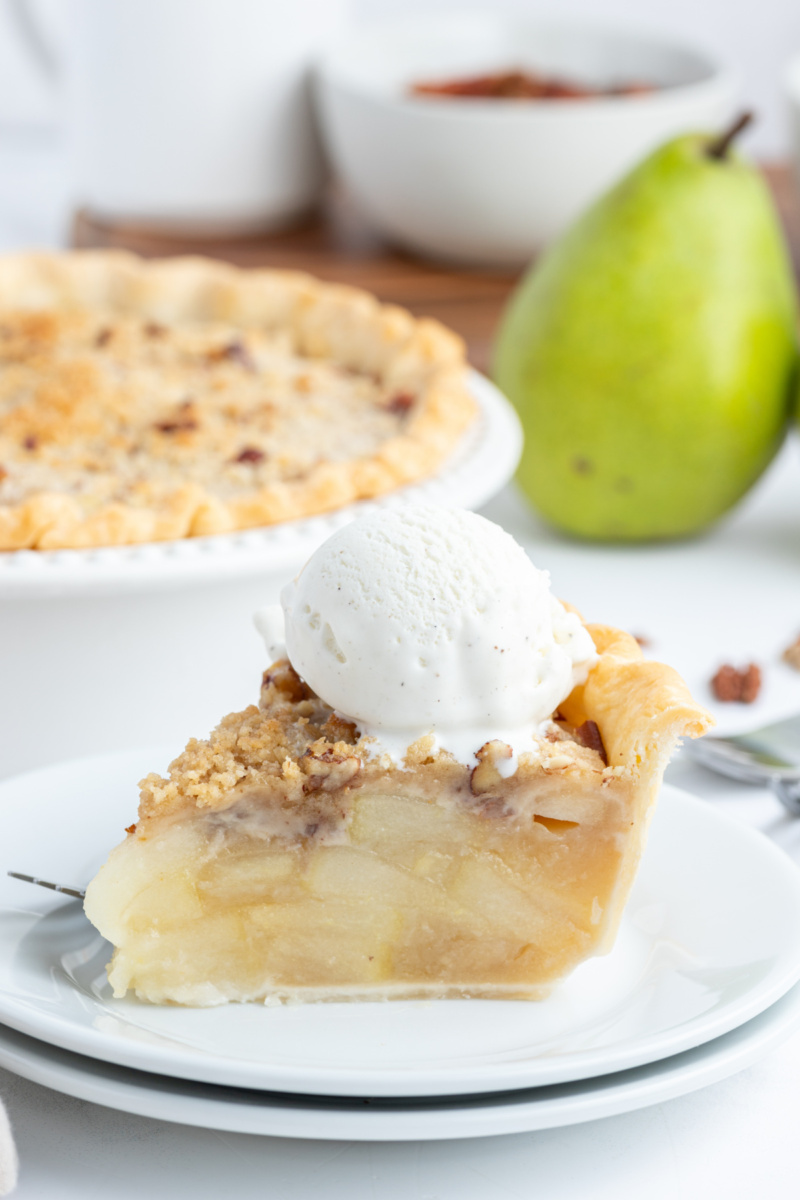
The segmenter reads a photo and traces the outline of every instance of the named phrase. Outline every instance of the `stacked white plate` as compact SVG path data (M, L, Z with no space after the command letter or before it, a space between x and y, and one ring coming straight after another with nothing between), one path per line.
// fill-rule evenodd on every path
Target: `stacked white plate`
M710 805L674 788L664 787L643 863L613 953L584 964L544 1002L464 1001L225 1007L203 1011L113 999L103 973L110 951L86 920L79 902L0 877L0 1065L64 1093L134 1113L210 1128L302 1138L396 1140L484 1136L570 1124L627 1111L699 1089L752 1063L800 1026L800 872L768 839L723 817ZM151 769L164 769L170 750L158 748L99 757L40 770L0 784L0 866L83 886L136 813L136 780Z

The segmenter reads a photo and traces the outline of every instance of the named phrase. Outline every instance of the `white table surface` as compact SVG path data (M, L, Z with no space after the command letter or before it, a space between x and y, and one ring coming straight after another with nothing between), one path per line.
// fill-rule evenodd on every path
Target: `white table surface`
M800 1117L800 1033L761 1063L704 1091L623 1116L533 1134L440 1143L378 1144L303 1142L199 1130L128 1115L63 1096L0 1070L0 1088L14 1128L23 1166L17 1200L94 1200L99 1197L210 1200L235 1194L238 1200L473 1200L676 1200L754 1200L779 1200L800 1195L800 1155L795 1148ZM800 449L793 442L736 514L706 537L677 546L637 551L588 549L559 539L544 529L510 488L484 510L522 540L538 565L550 567L562 591L592 615L610 616L618 593L626 616L636 617L637 595L631 600L631 573L643 579L640 632L647 632L647 587L674 583L676 606L691 614L692 577L715 562L741 563L741 571L720 571L718 601L732 629L741 621L742 659L746 659L747 629L775 624L775 639L786 639L786 615L796 613L790 635L800 633ZM66 226L65 187L59 167L59 145L43 135L0 129L0 249L57 244ZM738 820L763 830L800 865L800 822L788 819L768 792L714 777L679 755L667 773L669 781L703 797ZM760 590L759 563L768 574Z

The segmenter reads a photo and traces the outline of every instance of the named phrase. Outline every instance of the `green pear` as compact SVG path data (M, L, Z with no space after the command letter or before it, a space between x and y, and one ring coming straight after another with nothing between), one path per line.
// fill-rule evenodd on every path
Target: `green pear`
M730 142L747 117L721 137L699 134L681 136L658 149L589 209L537 262L518 287L503 318L495 350L493 377L519 410L527 439L517 479L546 520L572 534L598 540L669 538L699 530L728 510L756 482L779 448L791 414L797 363L796 298L792 269L769 192L759 172L730 151Z

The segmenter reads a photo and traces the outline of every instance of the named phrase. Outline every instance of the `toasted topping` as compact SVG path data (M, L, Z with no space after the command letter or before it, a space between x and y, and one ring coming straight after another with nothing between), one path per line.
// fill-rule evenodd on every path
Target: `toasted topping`
M315 790L334 791L347 786L353 786L356 776L360 773L362 764L360 758L347 752L347 747L342 743L337 743L333 748L324 743L315 743L299 760L300 769L307 777L303 787L304 794Z
M608 758L598 725L594 720L588 719L575 729L575 736L579 743L597 752L605 765L608 765Z
M250 446L245 446L236 456L234 461L238 463L247 463L256 464L262 462L266 457L264 452L256 447Z
M408 412L413 406L415 402L415 397L409 393L405 392L395 394L386 404L385 407L387 411L393 414L402 415Z
M397 310L387 327L380 304L363 295L276 272L240 272L212 264L197 264L198 284L219 274L225 291L204 293L202 308L170 298L174 320L167 326L109 300L99 312L81 307L80 254L46 260L64 287L32 286L29 293L40 296L45 311L2 311L0 346L0 459L8 469L0 494L0 549L68 547L151 541L228 532L303 517L383 493L432 473L471 421L476 408L463 382L463 352L456 339L431 323L417 322ZM126 269L146 284L141 294L158 299L160 281L168 285L172 266L154 268L131 259ZM264 301L285 303L274 320L243 316L263 293ZM179 401L189 393L194 404L188 413ZM77 269L74 291L68 287L73 261Z
M166 434L170 434L188 431L195 431L198 427L198 422L194 417L186 416L171 421L157 422L154 427L159 431Z
M207 356L210 362L217 362L228 361L236 363L248 371L255 372L257 368L253 356L244 344L237 339L224 346L210 351Z
M717 700L724 702L730 702L751 703L755 701L760 691L762 681L760 668L755 663L751 663L745 667L738 669L727 663L720 668L711 681L712 690Z
M284 659L273 664L264 674L262 678L262 688L267 694L262 697L262 707L267 707L276 697L283 701L295 704L300 701L307 700L313 696L311 689L304 683L289 662ZM269 689L273 689L277 697L269 695Z
M471 771L445 750L437 749L433 735L422 737L410 747L404 766L374 756L372 741L362 738L356 725L340 717L310 689L285 659L274 663L264 674L260 704L227 716L206 740L192 740L170 767L168 779L152 774L142 781L140 818L191 805L215 811L226 810L243 794L257 794L264 802L294 805L319 797L321 807L313 819L327 825L346 811L349 790L364 785L381 786L396 775L406 780L408 771L416 773L420 793L437 800L451 793L482 816L500 816L514 811L515 795L533 775L569 770L588 779L602 772L596 755L567 730L560 730L557 749L542 735L539 754L523 760L514 776L505 779L501 770L511 759L511 746L500 740L488 741L477 753L478 765Z

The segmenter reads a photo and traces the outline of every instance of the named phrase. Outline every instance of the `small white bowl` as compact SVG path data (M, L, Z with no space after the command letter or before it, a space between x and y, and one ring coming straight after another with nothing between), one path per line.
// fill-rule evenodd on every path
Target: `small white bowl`
M800 54L790 61L784 75L784 91L788 107L790 145L796 181L800 186Z
M520 264L573 220L575 216L648 151L671 136L691 129L719 128L732 114L737 90L733 76L703 52L653 33L608 26L467 13L432 17L420 15L352 30L324 55L318 69L318 97L324 136L335 168L369 219L396 242L432 258L480 264ZM544 101L410 97L407 90L413 82L455 78L520 67L600 86L632 80L650 82L660 90L643 95Z

